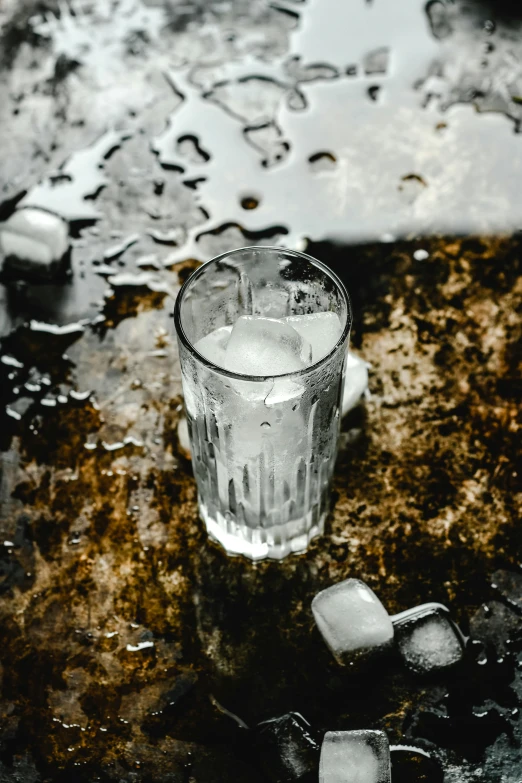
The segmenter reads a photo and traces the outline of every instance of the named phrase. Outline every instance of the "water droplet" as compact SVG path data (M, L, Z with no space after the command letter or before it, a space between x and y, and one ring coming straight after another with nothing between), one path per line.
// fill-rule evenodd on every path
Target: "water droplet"
M138 234L133 234L120 243L109 248L104 252L104 261L111 261L116 259L120 257L125 251L138 242L140 238Z
M165 180L161 179L155 179L153 183L154 193L154 194L159 196L163 193L165 185Z
M323 171L329 171L335 169L337 162L337 158L333 153L326 151L322 151L314 154L309 157L308 160L311 170L315 173Z
M389 47L381 47L368 53L364 59L364 70L366 75L372 75L376 74L381 75L385 75L388 69L390 52Z
M258 207L260 201L256 197L252 196L246 196L241 199L240 203L242 208L246 210L252 210Z

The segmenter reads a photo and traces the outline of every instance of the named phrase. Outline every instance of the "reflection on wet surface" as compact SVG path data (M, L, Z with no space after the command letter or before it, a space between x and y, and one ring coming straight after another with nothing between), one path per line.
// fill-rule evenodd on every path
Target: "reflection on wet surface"
M301 711L316 732L369 726L389 731L394 773L402 779L473 783L517 782L521 759L522 641L518 453L520 254L519 128L522 90L520 23L505 4L495 17L487 4L457 2L341 3L331 0L188 3L154 2L16 4L11 0L0 9L1 218L6 221L16 206L49 210L68 221L70 246L64 275L46 280L8 265L0 274L0 386L1 406L0 583L1 603L0 776L4 780L261 781L257 742L245 727L290 711ZM346 280L357 315L352 344L371 364L369 401L345 418L334 488L336 504L327 531L306 556L253 566L208 544L197 514L191 468L175 436L183 402L171 312L179 286L198 262L236 245L279 242L303 248L329 263ZM354 681L333 663L313 627L309 601L318 590L349 575L366 580L392 613L424 601L443 601L471 638L464 668L432 679L415 679L392 657L373 675ZM30 251L42 261L41 235L31 236Z

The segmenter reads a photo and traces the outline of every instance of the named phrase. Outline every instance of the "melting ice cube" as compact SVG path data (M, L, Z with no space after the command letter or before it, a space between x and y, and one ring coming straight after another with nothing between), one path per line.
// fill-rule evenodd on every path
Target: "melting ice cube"
M449 667L462 660L465 640L459 629L451 620L448 609L441 604L435 603L427 603L402 612L392 617L398 648L407 666L416 673L423 674Z
M232 331L232 326L224 326L214 330L196 342L194 346L197 351L214 364L221 367L225 367L225 358L227 345Z
M226 348L225 367L229 371L244 375L259 376L275 376L298 371L310 364L312 359L312 350L310 345L295 329L279 320L257 316L241 316L235 323Z
M368 386L368 366L366 362L348 350L345 371L345 379L342 403L342 416L346 415L351 409L355 407Z
M385 608L370 588L359 579L349 578L322 591L313 598L312 609L316 624L326 643L339 663L351 665L359 658L379 652L391 644L394 634L392 622Z
M260 762L267 779L276 783L290 783L290 781L303 781L313 777L316 781L319 761L319 745L314 736L308 722L298 713L292 712L277 718L261 722L254 731L255 737L255 748L258 754Z
M51 278L59 271L69 246L68 233L68 225L62 218L38 208L18 209L6 222L0 225L0 260L4 256L6 267L14 274L37 278Z
M388 740L384 732L375 730L360 730L356 731L343 731L327 732L322 743L320 761L319 783L391 783L391 775L390 752Z
M334 312L320 312L304 315L294 315L285 317L282 320L294 328L312 347L312 361L315 363L331 351L341 336L342 330L342 326L339 317Z

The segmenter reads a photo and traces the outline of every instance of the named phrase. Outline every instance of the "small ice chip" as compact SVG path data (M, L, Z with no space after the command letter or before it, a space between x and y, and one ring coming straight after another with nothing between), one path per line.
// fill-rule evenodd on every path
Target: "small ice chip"
M197 351L214 364L221 367L225 367L226 348L232 331L232 326L223 326L214 330L196 342L194 346Z
M276 718L262 722L254 730L254 747L257 754L262 768L268 780L278 783L289 783L293 781L317 780L319 760L319 744L313 734L311 727L304 717L298 713L292 712Z
M339 339L342 333L342 326L339 318L336 313L330 312L320 312L304 315L297 315L287 316L281 320L293 327L312 347L312 361L315 363L328 354L333 348Z
M14 212L9 219L0 225L0 258L4 258L6 271L24 277L50 279L60 271L69 246L68 225L62 218L38 208L24 208Z
M312 600L312 610L316 624L330 650L339 663L345 665L352 665L359 659L380 652L391 644L394 634L392 622L385 608L370 588L359 579L349 578L322 591Z
M462 660L465 641L463 636L457 626L451 620L448 609L441 604L435 603L427 603L402 612L392 617L396 640L398 648L408 668L418 674L424 674L447 668L456 664Z
M335 731L326 733L321 747L319 783L391 783L391 768L389 743L385 733L377 730L358 730L354 731Z
M362 359L348 350L345 369L345 377L342 404L342 415L345 415L356 406L364 393L368 387L368 364Z
M241 316L235 323L226 348L225 367L229 371L248 376L276 376L299 371L311 363L312 357L311 345L293 328L280 320L258 316Z

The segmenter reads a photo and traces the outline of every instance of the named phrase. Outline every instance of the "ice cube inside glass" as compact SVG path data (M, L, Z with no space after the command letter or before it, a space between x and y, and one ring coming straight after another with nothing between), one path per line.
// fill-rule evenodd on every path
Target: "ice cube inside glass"
M321 747L319 783L391 783L391 773L390 750L387 736L384 732L376 730L356 730L354 731L334 731L326 733Z
M457 664L463 659L465 640L457 625L451 619L449 611L444 605L436 603L427 603L407 610L392 617L397 646L402 657L408 668L418 674L426 674L451 667Z
M292 552L304 551L311 539L322 532L329 507L330 483L337 451L343 388L343 372L352 317L348 295L341 281L325 265L309 256L282 248L252 247L226 253L201 266L185 283L177 298L175 312L184 396L200 513L211 536L231 554L241 554L255 560L269 557L279 559Z
M352 666L361 663L363 659L372 657L388 648L392 643L394 631L390 616L375 593L362 580L351 578L325 589L316 595L312 603L312 610L316 624L327 645L338 662L342 665Z

